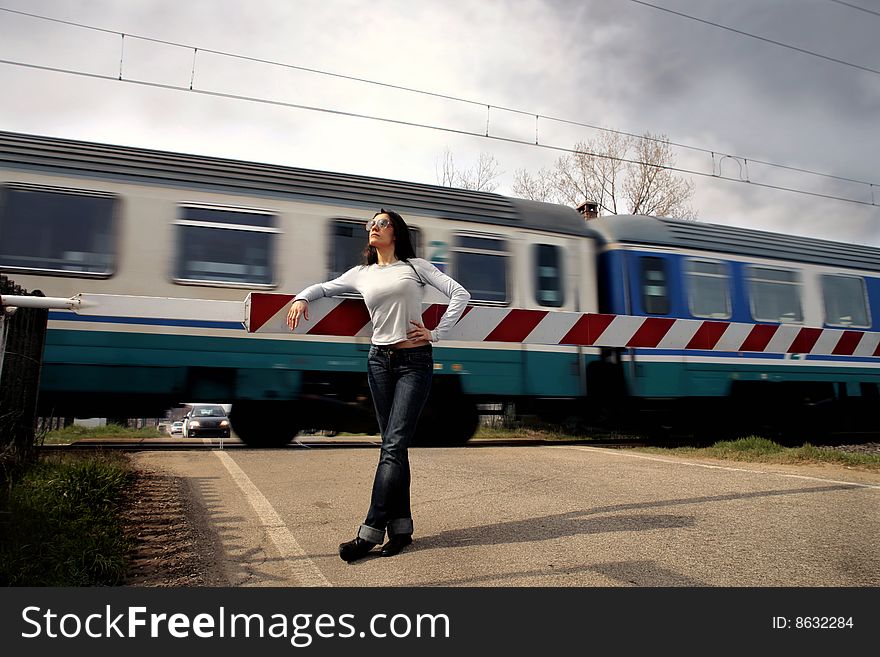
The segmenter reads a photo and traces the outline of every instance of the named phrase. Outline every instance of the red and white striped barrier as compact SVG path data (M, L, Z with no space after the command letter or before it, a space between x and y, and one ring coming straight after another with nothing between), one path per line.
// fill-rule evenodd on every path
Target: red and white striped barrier
M463 316L447 336L445 340L607 347L646 348L727 352L788 353L866 357L880 357L880 332L800 327L795 325L758 324L601 314L468 306ZM371 335L371 323L365 306L360 299L323 298L309 304L309 321L301 323L294 333L308 335L367 337ZM285 319L294 295L251 293L245 302L246 328L251 333L291 333ZM445 304L424 304L423 321L429 329L435 328L446 308Z

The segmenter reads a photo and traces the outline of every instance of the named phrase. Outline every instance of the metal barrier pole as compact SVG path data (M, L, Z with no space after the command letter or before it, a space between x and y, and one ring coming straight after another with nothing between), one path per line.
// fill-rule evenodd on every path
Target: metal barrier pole
M2 294L0 297L0 306L14 308L53 309L65 309L76 310L82 307L82 300L80 295L71 298L49 297L42 297Z

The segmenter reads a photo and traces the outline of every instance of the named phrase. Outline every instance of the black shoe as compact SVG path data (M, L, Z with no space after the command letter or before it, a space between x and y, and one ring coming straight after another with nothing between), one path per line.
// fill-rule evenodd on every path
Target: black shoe
M403 534L390 537L387 543L381 548L381 557L389 557L397 555L401 550L412 543L412 537L408 534Z
M361 558L367 554L377 543L370 542L358 537L351 541L343 543L339 545L339 553L341 558L348 562Z

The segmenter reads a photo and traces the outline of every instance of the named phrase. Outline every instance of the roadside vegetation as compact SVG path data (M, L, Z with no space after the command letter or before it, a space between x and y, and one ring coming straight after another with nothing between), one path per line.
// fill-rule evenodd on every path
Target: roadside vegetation
M110 438L151 438L168 437L167 433L159 431L154 427L146 427L139 429L133 429L114 424L109 424L105 426L89 427L74 425L51 431L46 433L43 444L68 444L78 440Z
M550 427L530 427L504 428L481 425L474 436L474 439L514 440L518 439L539 440L572 440L582 438L573 436L561 429ZM583 438L585 441L589 438Z
M670 455L691 456L753 462L784 464L802 464L825 463L869 470L880 471L880 454L872 454L846 451L823 446L815 446L809 443L796 447L787 447L760 436L752 436L733 440L719 441L708 447L637 447L639 451Z
M660 440L653 446L643 446L641 437L627 434L601 433L582 435L567 433L563 428L497 428L481 426L474 439L524 439L570 441L577 440L586 443L596 440L613 440L625 444L628 440L633 442L632 449L649 453L704 458L711 458L752 462L786 464L801 464L824 463L875 471L880 471L880 454L838 449L827 446L816 446L808 443L795 447L786 447L764 437L752 436L697 446L664 446Z
M129 472L125 458L109 455L92 454L60 457L45 457L10 482L0 496L0 586L109 586L119 584L124 578L128 545L120 518Z

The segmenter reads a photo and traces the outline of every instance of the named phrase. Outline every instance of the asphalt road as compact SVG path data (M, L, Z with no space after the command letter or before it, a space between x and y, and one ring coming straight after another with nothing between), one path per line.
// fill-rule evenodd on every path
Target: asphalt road
M833 467L810 468L696 461L617 450L565 445L410 450L415 544L395 558L368 557L348 565L338 558L338 543L352 538L366 513L378 451L374 448L143 452L133 455L136 465L165 471L186 479L191 509L213 538L218 582L233 586L582 586L594 587L725 586L880 586L880 475Z

